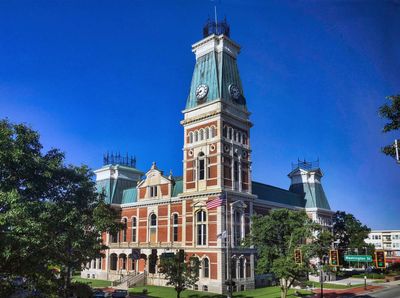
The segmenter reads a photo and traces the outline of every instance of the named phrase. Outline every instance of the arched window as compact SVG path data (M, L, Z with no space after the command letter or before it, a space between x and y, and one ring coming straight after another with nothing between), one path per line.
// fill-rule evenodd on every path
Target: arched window
M200 129L199 134L199 139L201 142L204 138L204 130L202 129Z
M93 264L92 268L95 269L96 269L97 265L97 259L94 259L93 262Z
M232 129L230 126L228 129L228 139L232 139Z
M122 242L127 242L127 220L125 217L123 220L122 235Z
M210 137L210 129L207 127L205 130L205 139L209 139Z
M209 278L209 259L207 258L206 257L203 261L203 277L205 278Z
M178 214L174 213L173 216L173 241L178 241Z
M244 258L240 258L239 261L239 278L244 278L245 274L245 273L244 269L245 271L244 261L245 259Z
M233 230L234 241L234 245L236 246L240 246L242 238L242 212L235 210L234 213L234 220L233 224L234 232Z
M204 180L205 178L205 156L203 152L200 152L198 156L199 164L199 172L198 179L200 180Z
M211 138L214 138L216 135L216 127L215 126L211 126Z
M223 137L227 138L227 130L228 130L226 125L224 125L223 128Z
M237 260L236 258L232 258L231 261L231 277L235 279L237 276L236 271L237 273Z
M239 131L237 138L238 136L238 142L241 143L242 141L242 135Z
M239 178L239 168L238 163L235 159L234 164L234 181L237 182L238 182Z
M132 242L136 242L137 240L137 219L136 217L132 217Z
M198 140L198 131L195 131L194 134L194 142L197 142Z
M233 140L236 141L237 141L237 136L238 132L235 130L233 130Z
M122 270L126 270L127 268L127 258L126 254L121 254L120 257L121 262L120 260L121 268Z
M118 232L113 232L115 233L110 233L110 242L113 243L117 243L118 241L118 237L119 239L118 234Z
M207 215L205 211L203 210L199 210L201 211L197 212L196 220L197 240L197 245L206 245L207 233Z
M99 260L98 269L102 269L102 257L100 257Z
M152 213L149 218L149 242L151 242L155 243L157 240L157 216L153 213Z
M132 259L132 255L130 254L128 257L128 258L130 261L130 266L131 264L130 269L132 271L134 271L136 267L135 264L136 266L136 260Z
M116 254L114 253L110 255L110 270L117 270L117 266L118 258Z
M243 144L247 144L247 135L244 133L242 136L242 140Z
M193 143L193 132L190 132L189 135L189 143Z

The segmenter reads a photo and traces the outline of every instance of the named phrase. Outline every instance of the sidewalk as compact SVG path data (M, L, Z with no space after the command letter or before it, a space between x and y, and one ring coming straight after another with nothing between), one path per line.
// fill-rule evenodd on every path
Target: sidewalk
M363 294L376 291L385 287L382 286L368 285L366 290L365 288L364 290L364 286L351 288L347 289L324 289L323 292L323 297L328 298L350 297L357 296L355 295ZM313 291L314 295L310 296L310 297L314 298L321 297L320 293L320 289L314 289Z

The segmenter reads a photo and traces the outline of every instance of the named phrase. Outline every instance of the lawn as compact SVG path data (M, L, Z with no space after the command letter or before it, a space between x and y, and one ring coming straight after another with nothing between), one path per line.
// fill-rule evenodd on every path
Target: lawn
M359 284L357 285L349 285L351 286L341 284L325 283L323 284L323 288L330 289L344 289L358 287L363 286ZM319 282L313 282L309 281L305 283L310 287L314 287L319 289L321 286Z
M176 298L176 293L174 289L169 287L153 286L145 286L145 287L136 287L128 290L131 294L142 294L143 288L146 288L148 290L147 297L152 298ZM266 287L242 292L238 292L234 293L234 297L239 298L280 298L280 287ZM224 298L227 296L218 294L203 292L188 290L186 290L180 294L182 298ZM308 294L311 292L303 291L301 289L300 293L304 294ZM290 290L289 294L293 294L295 290ZM298 296L290 295L287 297L296 297Z
M108 287L111 285L111 281L94 279L90 279L82 278L78 275L74 275L73 277L73 281L81 282L84 283L88 284L93 288L101 288Z

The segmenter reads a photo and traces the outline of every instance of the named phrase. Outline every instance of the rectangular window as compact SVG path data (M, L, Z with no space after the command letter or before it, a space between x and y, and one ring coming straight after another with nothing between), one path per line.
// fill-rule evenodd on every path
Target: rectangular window
M150 197L157 197L157 186L150 186L149 189Z
M174 226L173 229L173 241L178 241L178 226Z

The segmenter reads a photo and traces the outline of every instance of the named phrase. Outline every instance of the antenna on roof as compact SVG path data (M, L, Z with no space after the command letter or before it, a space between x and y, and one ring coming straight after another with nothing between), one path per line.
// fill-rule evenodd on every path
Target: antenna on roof
M215 15L215 23L217 29L218 20L217 22L217 10L216 5L214 5Z

